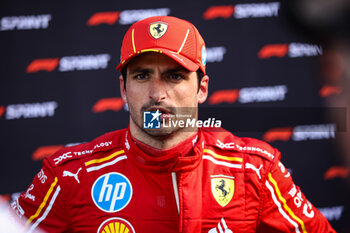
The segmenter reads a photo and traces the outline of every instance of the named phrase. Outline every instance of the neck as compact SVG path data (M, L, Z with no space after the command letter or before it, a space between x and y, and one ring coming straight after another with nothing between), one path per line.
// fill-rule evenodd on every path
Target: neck
M196 130L190 131L190 132L182 130L181 129L168 135L164 136L157 136L151 135L142 130L141 128L134 123L132 119L130 119L130 131L132 136L139 141L140 141L152 147L160 150L164 150L169 149L177 145L188 138L196 134L197 132Z

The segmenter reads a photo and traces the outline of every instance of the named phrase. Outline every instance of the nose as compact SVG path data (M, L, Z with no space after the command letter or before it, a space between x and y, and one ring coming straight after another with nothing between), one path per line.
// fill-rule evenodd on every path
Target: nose
M156 102L159 102L165 99L167 95L167 89L166 82L160 78L156 77L158 78L155 78L150 82L149 97L150 98Z

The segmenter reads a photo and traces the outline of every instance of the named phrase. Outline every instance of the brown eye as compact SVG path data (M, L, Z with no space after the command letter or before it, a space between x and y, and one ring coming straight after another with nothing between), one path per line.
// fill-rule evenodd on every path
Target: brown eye
M133 77L133 79L137 80L141 80L139 81L144 80L145 80L149 78L149 76L147 74L143 73L139 74L138 74Z
M168 78L171 80L178 81L184 79L184 76L180 74L176 73L172 74L169 74Z

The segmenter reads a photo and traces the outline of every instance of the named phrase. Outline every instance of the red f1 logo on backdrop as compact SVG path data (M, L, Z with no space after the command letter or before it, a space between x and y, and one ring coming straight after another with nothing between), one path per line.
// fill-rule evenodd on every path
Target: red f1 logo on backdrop
M239 90L237 89L231 89L227 90L219 90L214 92L210 97L208 101L210 105L211 104L214 105L214 104L227 103L231 104L237 101L237 100L239 96Z
M258 53L258 57L261 59L266 59L272 57L281 57L279 58L285 57L288 53L288 44L269 44L271 45L266 45L262 47L260 51Z
M322 97L328 97L334 95L340 94L343 90L345 73L346 68L345 57L340 51L336 50L329 49L325 49L325 50L320 60L320 69L323 83L324 83L323 87L320 89L319 94Z
M349 176L350 172L350 168L342 166L332 166L326 171L324 175L324 179L327 180L338 178L341 178L345 179Z
M204 12L203 17L203 18L207 20L211 20L217 18L224 18L226 19L231 18L234 12L234 6L232 5L225 5L223 6L214 6L210 7Z
M111 25L115 24L118 21L120 14L119 10L114 12L98 12L91 16L92 17L88 20L87 25L92 26L96 26L102 24L107 24Z
M94 106L93 105L92 111L95 113L100 113L108 111L108 110L113 111L119 111L123 108L124 104L122 98L118 97L114 98L105 98L98 100Z
M343 89L342 87L338 86L329 85L324 85L321 89L320 88L319 95L324 98L328 97L332 95L337 95L341 93Z
M42 146L38 148L33 152L32 157L33 160L41 160L53 154L59 150L60 149L64 147L63 145L52 145L48 146Z
M33 60L28 66L25 73L35 73L40 71L53 72L57 67L59 72L75 71L90 70L107 69L108 63L111 58L110 54L92 54L88 55L66 56L59 58L41 58Z
M291 58L306 57L319 56L323 54L323 50L321 46L312 44L302 43L293 42L288 44L287 43L279 44L269 44L262 46L258 53L258 58L262 59L266 59L274 57L280 58L287 57L287 56Z
M274 17L278 16L278 12L280 7L280 2L266 2L264 3L246 3L242 4L230 5L212 6L207 9L203 14L203 18L206 20L212 20L217 18L221 18L228 19L233 17L237 19L252 18L257 18Z
M26 70L27 73L34 73L40 71L44 71L51 72L56 69L59 63L59 58L43 58L41 59L36 59L31 62L28 66Z
M3 114L4 114L6 110L5 106L0 106L0 118L1 118Z
M289 141L291 138L293 134L293 127L284 127L282 128L274 128L267 131L263 136L263 140L268 142L272 142L280 140L281 141Z
M292 127L273 128L265 132L262 138L263 140L268 142L283 141L288 141L292 139L293 141L297 141L318 140L331 139L335 138L336 125L332 123L328 124L324 124L304 125L300 125Z

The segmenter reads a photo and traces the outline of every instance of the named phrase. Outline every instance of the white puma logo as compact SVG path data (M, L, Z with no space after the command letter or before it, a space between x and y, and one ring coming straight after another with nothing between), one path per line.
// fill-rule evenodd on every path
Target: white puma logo
M247 169L251 169L255 171L261 180L261 178L260 169L264 166L262 165L261 164L259 168L256 168L253 164L247 163L245 165L246 170Z
M63 173L63 177L67 176L72 177L74 177L77 181L79 184L80 182L78 178L78 174L82 168L79 168L77 172L75 173L77 174L74 174L68 171L64 171Z

